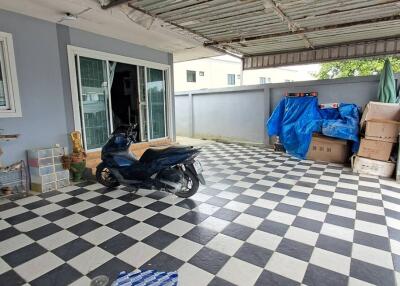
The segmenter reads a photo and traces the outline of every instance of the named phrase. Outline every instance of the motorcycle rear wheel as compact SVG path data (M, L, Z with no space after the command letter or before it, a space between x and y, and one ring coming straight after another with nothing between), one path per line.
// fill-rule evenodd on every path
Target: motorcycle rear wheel
M190 197L196 193L199 187L199 181L197 177L188 170L186 170L183 172L185 184L184 185L181 189L181 190L175 193L178 197L186 198Z
M97 167L96 172L96 178L97 182L109 188L115 188L119 186L120 184L113 174L110 171L106 166L104 163L100 163Z

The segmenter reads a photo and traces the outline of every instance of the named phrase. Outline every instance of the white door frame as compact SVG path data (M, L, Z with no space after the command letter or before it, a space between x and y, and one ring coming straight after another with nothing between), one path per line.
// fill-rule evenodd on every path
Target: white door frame
M69 70L72 100L74 127L76 131L82 132L81 119L79 101L79 92L77 80L77 69L75 61L75 55L80 56L97 59L117 62L157 69L162 70L167 72L167 76L164 80L168 81L168 89L165 90L166 94L166 113L168 125L166 132L166 138L171 138L174 126L172 126L172 107L171 72L171 66L169 65L128 57L99 51L68 45L67 45L67 49ZM99 150L85 150L90 152ZM148 141L154 141L147 138Z

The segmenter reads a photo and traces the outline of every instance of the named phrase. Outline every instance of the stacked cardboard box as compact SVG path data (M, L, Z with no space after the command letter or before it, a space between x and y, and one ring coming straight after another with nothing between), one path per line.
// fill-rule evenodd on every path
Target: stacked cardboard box
M348 162L349 156L349 146L347 141L345 140L329 137L320 134L314 133L312 139L311 144L310 144L307 155L307 159L317 161L322 161L334 163L344 163Z
M395 162L390 160L391 154L394 144L398 142L398 138L400 129L400 107L398 104L394 104L374 102L370 102L366 107L360 123L362 130L364 130L364 136L361 140L360 147L357 155L352 158L352 166L354 172L372 175L376 175L386 177L391 177L395 168Z

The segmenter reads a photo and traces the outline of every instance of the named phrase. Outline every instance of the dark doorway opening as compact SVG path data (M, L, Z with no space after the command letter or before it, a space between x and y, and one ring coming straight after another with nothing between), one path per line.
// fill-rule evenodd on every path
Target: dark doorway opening
M112 84L111 87L111 95L112 117L114 129L115 129L122 125L137 125L138 134L140 134L140 119L138 85L137 67L138 66L115 62L110 64L110 80ZM136 140L140 141L140 135Z

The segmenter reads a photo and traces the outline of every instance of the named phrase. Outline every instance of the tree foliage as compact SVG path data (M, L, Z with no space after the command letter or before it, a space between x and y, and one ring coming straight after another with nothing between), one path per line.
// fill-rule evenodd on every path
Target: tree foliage
M375 75L380 73L383 68L384 64L385 58L380 58L376 59L363 59L347 60L331 62L321 64L321 68L319 72L315 75L318 79L328 79L348 77L358 76L362 76ZM392 65L393 71L395 73L400 73L400 57L388 57Z

